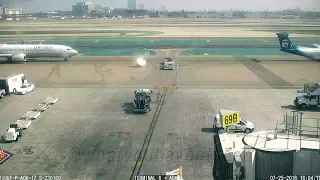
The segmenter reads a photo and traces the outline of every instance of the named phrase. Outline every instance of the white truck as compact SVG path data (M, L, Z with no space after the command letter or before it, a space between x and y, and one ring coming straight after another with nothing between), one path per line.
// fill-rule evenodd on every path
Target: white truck
M1 77L0 78L0 89L5 89L7 95L13 93L15 94L21 87L26 81L26 76L25 78L24 74L12 74L7 76Z
M5 96L6 92L5 89L0 89L0 99L1 99Z
M4 138L5 142L7 142L18 141L19 139L22 135L22 129L17 127L19 126L16 124L10 124L10 126L8 130L6 132L3 138Z
M164 62L161 62L160 65L160 69L169 70L174 70L175 68L175 60L171 59L173 58L168 57L166 58L165 58Z
M320 83L311 83L309 84L305 84L303 90L297 90L297 94L295 99L294 102L295 106L300 109L304 110L308 108L315 107L319 107L320 105Z
M254 128L254 124L251 121L245 120L240 117L240 122L235 124L233 124L227 127L231 131L238 131L242 132L249 133L253 132L255 127ZM213 128L221 129L225 129L226 131L226 127L223 126L223 121L222 123L223 117L224 115L228 115L233 114L239 111L228 110L220 109L219 113L215 115L213 126ZM236 120L230 118L225 120L230 121Z

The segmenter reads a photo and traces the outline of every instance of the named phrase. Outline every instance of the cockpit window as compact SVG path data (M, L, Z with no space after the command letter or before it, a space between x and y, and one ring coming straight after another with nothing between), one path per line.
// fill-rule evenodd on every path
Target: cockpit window
M66 50L70 50L72 49L68 49Z

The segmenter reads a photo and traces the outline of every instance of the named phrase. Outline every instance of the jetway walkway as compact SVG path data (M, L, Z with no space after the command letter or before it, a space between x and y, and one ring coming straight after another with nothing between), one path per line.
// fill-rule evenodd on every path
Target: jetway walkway
M283 120L279 120L274 131L265 131L255 132L244 135L229 134L224 130L216 131L214 138L215 153L213 175L215 180L220 180L233 179L238 180L242 179L249 180L269 180L271 176L289 176L312 175L320 175L320 119L306 119L302 117L303 113L296 111L285 113Z

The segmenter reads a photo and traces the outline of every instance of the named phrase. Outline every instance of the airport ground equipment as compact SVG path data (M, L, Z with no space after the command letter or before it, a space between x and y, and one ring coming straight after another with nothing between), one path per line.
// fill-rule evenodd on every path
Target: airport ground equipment
M4 140L7 142L18 141L19 139L22 135L22 129L17 127L19 126L16 124L10 124L10 126L8 130L6 132L4 136Z
M164 62L161 62L160 65L160 69L169 70L174 70L175 68L175 60L171 59L173 58L168 57L166 58L165 58Z
M34 109L33 107L33 111L45 112L43 111L47 110L50 106L50 104L45 103L42 103L38 104Z
M135 97L133 101L133 111L135 112L139 112L144 113L148 111L151 111L150 104L151 102L152 90L148 89L137 89L139 90L135 90L134 95L135 93Z
M254 124L250 121L242 119L239 111L230 110L220 109L219 113L215 115L213 126L215 128L220 129L224 129L232 131L238 131L248 133L250 133L254 131Z
M38 118L40 116L40 112L36 111L28 111L28 112L24 114L21 118L22 119L29 119L33 120Z
M0 99L1 99L5 96L6 92L5 89L0 89Z
M21 94L24 95L34 90L35 89L35 85L33 84L27 84L29 83L25 84L27 83L23 84L17 91L17 94Z
M51 104L51 105L56 103L58 100L58 98L56 97L47 97L44 101L43 103L50 104Z
M24 74L12 74L7 76L1 77L0 78L0 89L5 89L6 93L7 94L11 94L11 93L15 94L20 89L23 84L27 82L27 80Z
M175 180L183 180L182 173L183 170L182 165L181 167L172 171L166 173L166 176L170 176L170 177L174 176L175 178Z
M25 129L26 129L31 125L32 121L31 119L20 119L22 120L17 120L15 124L17 124L18 128Z
M320 83L312 83L314 84L309 83L311 84L306 84L304 85L304 89L300 90L297 90L297 94L295 99L294 102L295 106L302 110L313 107L319 107L320 105Z
M47 97L43 102L39 104L34 108L33 109L32 111L43 112L48 109L51 105L55 104L58 100L58 98L56 97Z

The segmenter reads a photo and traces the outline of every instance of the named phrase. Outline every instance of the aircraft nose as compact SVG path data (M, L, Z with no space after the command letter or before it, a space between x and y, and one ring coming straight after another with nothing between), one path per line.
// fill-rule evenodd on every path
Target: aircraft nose
M78 53L78 51L74 50L73 49L73 53L72 51L73 55L77 55Z

